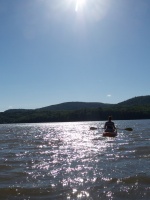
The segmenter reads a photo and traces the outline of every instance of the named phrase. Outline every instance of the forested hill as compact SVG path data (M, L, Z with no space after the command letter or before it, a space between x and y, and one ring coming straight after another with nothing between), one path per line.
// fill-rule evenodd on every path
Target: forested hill
M37 109L38 110L47 111L45 110L50 111L66 110L70 111L69 110L89 109L92 108L99 108L99 107L103 108L113 106L114 104L99 103L97 102L65 102L67 103L63 103L49 106Z
M129 106L142 106L149 105L150 107L150 95L146 95L148 96L143 96L135 97L119 103L117 104L100 103L98 102L67 102L54 105L49 106L36 109L34 110L39 111L60 111L67 110L65 111L74 110L84 109L103 108L112 108L116 106L122 107ZM23 112L32 111L35 109L9 109L4 112Z
M83 121L90 121L107 120L108 116L112 115L114 120L120 120L143 119L150 119L150 95L146 96L136 97L133 98L117 104L92 103L76 102L71 102L54 105L37 109L13 109L5 111L0 113L0 123L27 123L50 122L60 122Z
M150 95L146 95L148 96L141 96L132 98L117 104L119 106L143 106L147 105L148 106L149 105L150 107Z
M118 106L140 106L149 105L150 107L150 95L146 95L148 96L143 96L135 97L119 103L117 104L100 103L98 102L67 102L58 104L45 107L37 109L36 110L48 111L52 111L69 110L67 111L72 110L86 109L95 108L112 108L117 105Z

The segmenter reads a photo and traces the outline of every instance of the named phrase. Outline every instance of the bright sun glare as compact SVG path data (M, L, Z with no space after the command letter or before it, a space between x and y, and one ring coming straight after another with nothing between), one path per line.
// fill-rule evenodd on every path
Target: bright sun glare
M77 12L81 9L82 9L84 5L86 0L76 0L76 4L75 11Z

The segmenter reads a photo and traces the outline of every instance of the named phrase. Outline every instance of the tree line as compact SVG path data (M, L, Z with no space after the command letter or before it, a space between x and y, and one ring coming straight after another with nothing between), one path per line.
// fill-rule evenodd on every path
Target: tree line
M70 111L63 110L61 111L49 111L31 110L19 111L19 110L15 112L6 112L0 113L0 122L1 124L8 123L30 123L51 122L63 122L84 121L98 121L107 120L108 116L112 116L114 121L115 120L122 120L143 119L150 119L150 106L113 106L115 107L107 108L100 108L102 107L96 108L82 109Z

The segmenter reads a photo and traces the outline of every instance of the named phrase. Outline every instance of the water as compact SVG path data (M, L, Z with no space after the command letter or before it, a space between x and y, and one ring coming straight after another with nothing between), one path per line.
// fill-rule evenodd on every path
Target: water
M118 127L123 128L130 127L134 129L133 132L119 130L118 136L114 138L110 138L102 137L102 129L91 131L89 126L103 127L104 122L85 122L63 123L20 124L0 125L0 200L36 200L40 199L69 200L95 200L100 199L104 200L137 199L149 200L150 196L150 120L133 120L129 121L115 121Z

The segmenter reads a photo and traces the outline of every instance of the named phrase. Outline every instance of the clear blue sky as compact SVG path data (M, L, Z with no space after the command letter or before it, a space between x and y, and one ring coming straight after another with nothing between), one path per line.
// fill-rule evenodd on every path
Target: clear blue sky
M0 0L0 95L0 111L4 111L10 108L38 108L64 102L75 101L93 102L114 103L118 103L133 97L146 95L150 95L150 0Z

